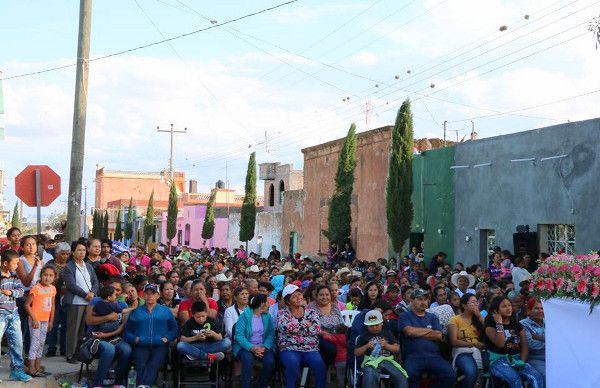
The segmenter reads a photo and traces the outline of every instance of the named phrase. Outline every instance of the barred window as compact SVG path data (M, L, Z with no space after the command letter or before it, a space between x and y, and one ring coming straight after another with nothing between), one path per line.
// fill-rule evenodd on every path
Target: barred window
M575 254L575 226L566 224L552 224L547 226L547 240L548 252L552 253L556 253L562 250L568 254Z

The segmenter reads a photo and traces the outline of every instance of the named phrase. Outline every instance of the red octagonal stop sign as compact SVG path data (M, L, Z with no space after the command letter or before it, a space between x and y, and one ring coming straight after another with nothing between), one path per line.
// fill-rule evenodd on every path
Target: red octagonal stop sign
M49 206L61 193L61 181L60 176L53 171L48 165L29 165L15 177L15 195L22 200L24 204L30 207L36 207L36 170L40 170L40 181L41 203L41 207Z

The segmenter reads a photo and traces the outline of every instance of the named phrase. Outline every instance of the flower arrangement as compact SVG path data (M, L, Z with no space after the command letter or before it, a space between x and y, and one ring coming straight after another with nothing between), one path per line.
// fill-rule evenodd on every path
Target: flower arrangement
M552 256L543 261L537 271L532 274L532 278L529 287L531 296L537 297L541 299L558 298L566 298L584 301L590 303L590 313L597 304L600 303L600 257L596 252L595 254L572 256L574 255L560 254Z

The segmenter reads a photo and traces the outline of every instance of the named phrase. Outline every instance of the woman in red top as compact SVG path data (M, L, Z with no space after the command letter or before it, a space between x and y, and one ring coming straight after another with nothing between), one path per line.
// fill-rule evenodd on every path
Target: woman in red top
M178 316L179 324L182 325L192 316L191 309L192 304L197 301L202 301L208 306L208 316L214 319L217 317L218 305L213 299L206 296L206 288L204 284L201 280L198 279L193 281L190 293L190 298L183 301L179 304L179 311Z

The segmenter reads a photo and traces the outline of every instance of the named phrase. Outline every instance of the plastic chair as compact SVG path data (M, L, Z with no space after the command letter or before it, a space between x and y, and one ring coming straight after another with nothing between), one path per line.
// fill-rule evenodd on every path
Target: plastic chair
M342 323L349 328L352 327L352 324L357 315L361 312L357 310L344 310L340 312Z
M354 358L354 368L353 373L352 384L353 388L357 388L359 386L358 381L360 377L362 374L362 370L358 370L358 367L359 361L362 365L362 361L363 357L359 357L355 355ZM379 388L384 380L389 380L390 376L386 374L380 374L379 386ZM360 337L361 336L358 336L355 341L355 349L356 349L358 341Z

